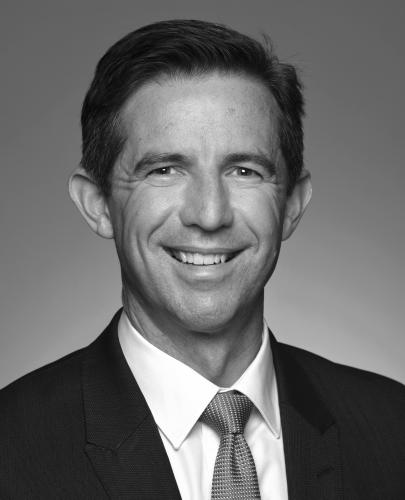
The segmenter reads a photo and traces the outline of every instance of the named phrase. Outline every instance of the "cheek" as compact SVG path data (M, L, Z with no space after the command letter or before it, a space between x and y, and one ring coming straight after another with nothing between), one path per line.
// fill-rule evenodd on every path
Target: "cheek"
M281 236L284 205L283 200L277 190L261 189L250 190L246 189L245 192L239 193L235 204L235 208L241 216L244 222L256 237L259 246L276 244Z
M178 198L172 189L142 185L132 191L129 196L120 200L117 207L115 221L116 225L119 229L119 233L120 245L126 247L127 251L136 252L148 243L153 236L175 210L174 200Z

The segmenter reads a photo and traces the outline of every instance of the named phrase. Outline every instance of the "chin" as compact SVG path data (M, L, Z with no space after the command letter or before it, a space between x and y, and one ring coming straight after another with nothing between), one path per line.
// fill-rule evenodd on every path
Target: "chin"
M217 304L206 307L202 307L200 303L198 307L183 307L176 315L178 323L186 330L198 332L211 333L213 334L230 326L235 319L235 310L226 303L221 307Z

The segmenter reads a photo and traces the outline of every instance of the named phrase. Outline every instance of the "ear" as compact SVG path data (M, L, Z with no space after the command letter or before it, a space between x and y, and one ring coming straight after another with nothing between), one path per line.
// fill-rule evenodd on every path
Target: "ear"
M108 206L104 195L96 183L82 167L78 167L69 178L69 193L71 198L83 217L94 232L104 238L113 238L113 230Z
M286 206L284 216L282 240L286 240L291 236L298 224L312 196L312 186L310 173L304 169L293 190L286 200Z

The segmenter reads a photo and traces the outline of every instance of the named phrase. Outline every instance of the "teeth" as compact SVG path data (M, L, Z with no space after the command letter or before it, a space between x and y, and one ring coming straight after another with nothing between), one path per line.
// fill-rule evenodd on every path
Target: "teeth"
M203 265L211 265L215 264L215 255L212 256L208 255L204 255L203 258Z
M204 256L201 254L197 253L195 254L190 254L194 260L193 264L198 265L203 265L204 263Z
M224 263L230 258L230 254L207 254L195 253L180 251L173 250L172 253L175 258L183 263L197 265L213 265L217 264Z

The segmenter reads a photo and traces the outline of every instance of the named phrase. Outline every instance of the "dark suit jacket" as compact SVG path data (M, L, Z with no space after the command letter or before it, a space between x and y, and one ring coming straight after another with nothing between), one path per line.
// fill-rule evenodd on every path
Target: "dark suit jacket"
M155 422L123 356L117 337L119 312L98 339L89 346L40 369L11 384L0 392L0 499L42 500L143 499L180 499L179 492ZM290 500L355 500L405 500L405 387L381 376L335 364L308 352L279 343L272 337L272 347L278 385L289 495Z

